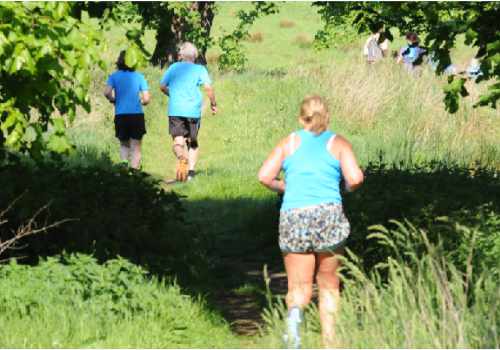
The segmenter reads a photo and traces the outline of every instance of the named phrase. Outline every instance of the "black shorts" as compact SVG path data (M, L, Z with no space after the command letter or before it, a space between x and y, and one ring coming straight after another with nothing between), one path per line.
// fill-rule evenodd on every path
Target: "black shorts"
M114 120L115 126L115 136L121 141L126 141L130 139L141 140L143 136L146 132L144 114L123 114L119 115L116 115Z
M181 136L188 138L190 147L194 148L198 147L198 142L197 138L200 127L200 118L191 118L185 117L169 116L169 132L172 137L176 137Z

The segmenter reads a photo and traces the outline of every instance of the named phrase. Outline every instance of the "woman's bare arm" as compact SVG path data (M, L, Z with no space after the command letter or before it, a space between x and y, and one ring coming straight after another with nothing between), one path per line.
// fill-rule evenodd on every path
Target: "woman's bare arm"
M259 181L265 186L271 190L275 192L283 193L285 190L285 184L283 180L277 180L277 176L279 175L283 162L286 156L285 153L285 148L288 142L288 137L281 141L273 150L264 162L259 172L258 177Z
M334 143L335 147L339 147L337 152L341 167L343 177L344 177L346 186L346 190L353 191L359 188L362 184L364 180L364 176L362 171L357 163L351 144L347 140L338 134L335 138Z

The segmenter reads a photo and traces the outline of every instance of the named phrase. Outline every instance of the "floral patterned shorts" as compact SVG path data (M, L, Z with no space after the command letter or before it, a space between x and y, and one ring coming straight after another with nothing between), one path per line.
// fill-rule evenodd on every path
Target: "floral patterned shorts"
M344 214L342 204L336 203L326 203L318 205L302 208L286 210L280 212L279 234L279 244L280 248L283 253L294 253L325 252L332 251L343 246L350 233L350 225Z

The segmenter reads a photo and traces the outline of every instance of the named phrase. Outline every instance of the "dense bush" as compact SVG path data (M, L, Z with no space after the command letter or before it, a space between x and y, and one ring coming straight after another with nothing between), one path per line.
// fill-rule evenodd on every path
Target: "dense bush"
M408 219L416 226L428 232L430 241L436 244L440 242L449 259L457 266L465 270L469 254L476 272L486 269L499 273L500 233L500 180L496 170L483 168L471 169L436 162L417 165L387 165L382 162L370 164L365 170L366 177L364 186L357 192L345 195L345 207L352 226L352 235L348 245L355 253L363 258L365 266L369 269L393 254L390 250L371 243L366 239L368 232L367 227L374 225L390 225L389 220L394 219L401 220ZM401 237L403 242L408 237Z
M194 300L182 294L180 288L175 284L163 282L150 278L145 270L121 258L109 260L101 265L90 255L75 254L45 259L36 266L20 265L13 261L6 265L0 265L0 347L78 347L153 347L157 348L174 347L221 347L234 341L226 324L219 318L209 312L199 300Z
M11 256L19 255L28 257L28 262L36 262L39 256L47 256L58 254L62 251L91 253L99 259L104 260L120 255L146 266L153 271L160 272L174 271L180 275L197 272L194 265L203 266L203 254L190 227L184 223L183 210L179 197L173 192L167 192L158 185L158 181L145 173L130 170L124 167L112 165L109 159L103 158L71 165L58 161L49 161L35 165L21 160L12 160L4 164L0 169L2 188L0 195L0 207L5 208L14 199L21 196L14 206L7 214L8 223L0 227L0 232L4 238L14 229L30 218L38 209L47 204L49 208L38 219L39 225L65 219L75 219L47 232L25 239L26 248L19 251L10 251Z

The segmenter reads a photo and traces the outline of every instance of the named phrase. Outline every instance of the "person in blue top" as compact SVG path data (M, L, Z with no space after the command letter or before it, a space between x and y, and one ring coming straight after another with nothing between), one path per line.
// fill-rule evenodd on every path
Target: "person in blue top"
M414 70L417 66L421 65L423 56L426 52L426 49L422 48L419 43L420 42L419 38L417 34L413 32L408 32L406 35L406 39L408 44L403 47L400 51L397 59L397 63L403 63L405 68L410 72Z
M125 57L126 51L121 51L116 64L118 70L109 76L104 93L106 98L115 105L115 136L120 140L120 157L123 162L129 162L132 168L139 169L141 160L141 141L143 136L146 132L144 116L142 105L146 105L150 102L151 98L146 80L142 74L136 72L125 64Z
M198 55L198 51L192 43L186 42L181 45L179 52L180 61L171 65L164 74L160 83L160 90L169 97L168 102L169 132L173 139L173 151L177 158L176 177L177 181L184 181L192 179L195 174L195 167L198 157L199 150L198 137L203 99L200 89L202 85L209 98L213 115L217 112L217 108L214 91L211 85L211 81L205 66L194 63Z
M329 122L329 112L325 103L320 96L309 96L304 99L300 108L299 121L303 129L292 133L278 144L263 163L258 176L260 182L272 191L284 193L279 222L279 245L283 255L288 279L288 290L286 301L288 307L287 332L284 336L287 345L296 348L300 347L299 326L303 319L303 309L311 301L313 282L315 276L319 289L319 304L323 343L327 347L333 347L335 334L334 327L340 299L338 270L339 264L338 256L350 233L350 225L343 211L340 183L344 178L346 191L353 191L362 184L364 177L358 165L350 143L343 137L328 130ZM277 178L282 169L284 173L284 181Z

